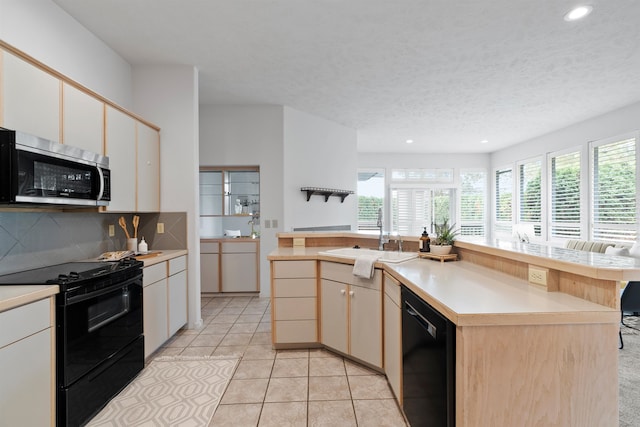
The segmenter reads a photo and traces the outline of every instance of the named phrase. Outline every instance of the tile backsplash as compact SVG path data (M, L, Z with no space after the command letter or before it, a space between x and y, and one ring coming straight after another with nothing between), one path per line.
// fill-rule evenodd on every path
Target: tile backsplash
M123 216L128 224L129 233L132 234L132 218L134 214L62 212L18 212L6 211L0 213L0 274L5 274L50 265L96 257L106 251L122 250L126 248L126 238L118 223L119 216ZM173 249L187 249L186 214L182 212L176 213L141 213L137 240L144 236L150 250ZM165 233L156 234L157 222L163 222ZM108 225L115 225L115 235L109 238Z

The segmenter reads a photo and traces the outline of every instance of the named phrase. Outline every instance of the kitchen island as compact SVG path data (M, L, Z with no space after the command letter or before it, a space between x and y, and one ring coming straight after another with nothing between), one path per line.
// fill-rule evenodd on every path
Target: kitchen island
M537 246L494 242L485 243L455 242L460 261L444 263L430 260L416 259L399 263L376 263L376 268L385 272L383 284L385 291L396 283L404 285L454 323L456 330L456 425L461 426L507 426L520 425L569 426L618 426L617 346L618 342L619 302L612 296L619 291L620 280L640 278L640 268L635 261L611 259L555 248L549 253ZM330 245L350 246L355 242L364 247L376 248L377 238L354 233L326 233L327 248L317 234L281 233L282 245L268 257L273 263L287 261L317 262L318 271L323 262L350 264L353 260L321 255ZM390 358L385 358L383 367L401 405L403 387L393 384L390 373L398 370L398 366L388 366ZM529 266L534 266L536 272L543 270L547 285L527 281ZM302 238L315 246L293 247L293 240ZM382 338L386 347L398 339L390 333ZM316 313L323 313L321 294L317 299ZM324 345L323 332L319 327L317 345ZM397 316L385 311L382 319ZM274 335L278 325L273 325Z

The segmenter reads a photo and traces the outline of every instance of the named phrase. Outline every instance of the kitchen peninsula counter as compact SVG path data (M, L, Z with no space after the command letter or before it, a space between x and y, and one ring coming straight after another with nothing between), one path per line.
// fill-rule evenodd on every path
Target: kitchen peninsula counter
M504 242L468 242L456 241L454 249L460 260L444 263L427 259L414 259L400 263L376 263L375 266L414 292L455 324L456 426L603 426L618 426L618 372L619 290L621 280L640 280L640 267L636 261L532 244ZM323 261L352 264L354 260L319 254L334 247L377 247L377 236L358 233L281 233L278 248L268 256L270 261ZM543 285L528 282L530 267L544 272L547 284ZM383 287L394 286L390 281L384 280ZM317 306L322 307L323 300L320 296ZM306 247L299 246L303 237Z

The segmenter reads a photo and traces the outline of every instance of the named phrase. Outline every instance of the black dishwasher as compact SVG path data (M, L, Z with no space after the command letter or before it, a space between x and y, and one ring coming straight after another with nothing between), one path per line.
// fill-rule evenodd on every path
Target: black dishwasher
M449 427L455 426L455 325L406 287L402 285L402 337L403 359L403 410L411 426Z

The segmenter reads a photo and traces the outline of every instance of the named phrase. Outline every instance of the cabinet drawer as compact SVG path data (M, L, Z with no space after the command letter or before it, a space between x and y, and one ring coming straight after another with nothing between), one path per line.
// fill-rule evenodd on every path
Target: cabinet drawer
M299 320L295 321L276 321L275 324L276 329L275 338L275 343L306 343L317 342L317 325L315 320Z
M162 262L157 264L152 265L143 269L143 285L147 286L158 281L163 279L167 277L167 269L166 262Z
M297 279L274 279L274 297L314 297L317 295L316 284L316 278L299 278Z
M0 313L0 348L33 334L51 327L51 306L50 299L48 298L8 310Z
M219 242L202 242L200 245L200 249L201 253L219 253Z
M392 301L399 306L402 304L400 303L401 297L400 282L399 282L388 274L384 274L384 286L385 294L389 296Z
M187 270L186 269L186 256L182 256L175 258L171 259L168 261L169 269L169 275L173 275L181 271Z
M222 253L256 253L257 249L256 243L252 242L222 242Z
M375 268L373 278L369 279L360 278L353 275L353 265L349 264L344 264L329 262L321 262L321 278L343 283L352 284L358 286L381 290L381 276L382 278L381 270Z
M316 278L316 261L310 260L305 260L303 261L273 261L273 273L275 278Z
M275 308L274 316L276 320L308 320L317 318L316 311L316 298L276 298L274 302Z

